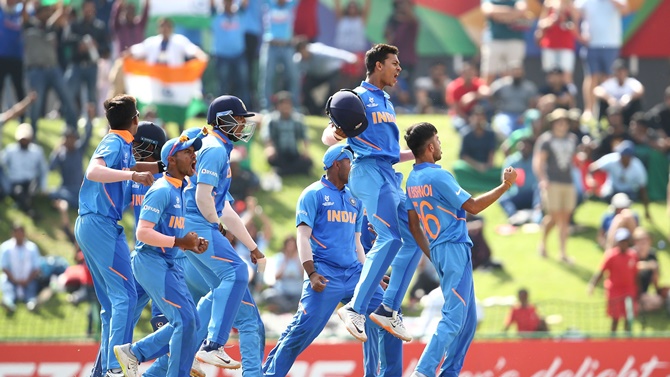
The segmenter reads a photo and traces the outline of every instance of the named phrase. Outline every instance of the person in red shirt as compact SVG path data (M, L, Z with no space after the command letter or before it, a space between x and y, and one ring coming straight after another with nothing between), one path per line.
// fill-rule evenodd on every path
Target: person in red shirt
M573 82L572 74L574 69L575 57L575 40L583 41L579 32L580 14L573 5L571 0L550 0L545 1L540 15L535 35L537 41L542 50L542 66L545 73L557 68L561 69L563 73L565 83L570 84Z
M472 109L479 101L489 95L489 89L484 80L478 77L475 67L470 62L463 62L459 77L449 83L446 88L445 100L448 106L452 124L459 133L463 136L469 132L467 125L468 119Z
M519 303L511 309L505 322L505 326L504 331L508 331L512 324L516 323L518 333L545 331L548 331L546 322L539 316L535 307L528 302L528 292L525 288L518 291L518 297Z
M589 284L588 291L590 295L593 294L594 288L602 278L605 271L609 272L604 284L605 292L607 299L607 313L612 319L611 331L616 332L618 325L619 319L625 318L624 325L625 331L629 332L631 329L632 318L637 312L637 264L638 258L635 250L629 248L631 233L627 228L620 228L615 232L614 239L616 246L606 252L600 270L594 275Z

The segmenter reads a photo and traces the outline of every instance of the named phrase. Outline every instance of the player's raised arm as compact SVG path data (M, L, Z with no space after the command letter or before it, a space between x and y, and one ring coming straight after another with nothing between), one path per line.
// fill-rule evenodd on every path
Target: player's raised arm
M503 173L503 181L500 185L486 193L474 198L470 198L462 205L462 209L472 214L476 215L497 201L513 184L516 180L517 174L514 168L508 166Z

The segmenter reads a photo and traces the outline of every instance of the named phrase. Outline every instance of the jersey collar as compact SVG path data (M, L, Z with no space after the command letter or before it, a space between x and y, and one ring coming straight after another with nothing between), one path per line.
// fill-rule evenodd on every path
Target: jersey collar
M111 134L115 134L119 136L127 143L132 143L134 139L134 136L127 130L110 130L109 133Z
M414 170L421 170L427 168L441 168L440 166L434 163L425 162L418 164L414 164Z
M222 132L216 129L212 129L214 130L210 133L215 137L223 144L230 144L232 143L228 137Z
M390 99L390 95L381 89L373 85L366 81L362 81L360 86L367 90L373 92L377 95L381 95L387 99Z
M184 182L176 178L170 176L166 173L164 173L163 176L166 180L169 183L176 188L181 188L183 183Z

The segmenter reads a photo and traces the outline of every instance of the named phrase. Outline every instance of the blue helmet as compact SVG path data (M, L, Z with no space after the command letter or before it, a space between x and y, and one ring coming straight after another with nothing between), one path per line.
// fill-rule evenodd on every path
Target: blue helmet
M235 120L234 116L241 116L246 118L255 116L256 114L249 112L242 100L237 97L230 95L222 95L213 100L209 106L207 116L207 123L218 129L229 137L233 141L241 140L247 142L249 141L255 130L256 124L253 122L246 122L243 129L236 132L232 131L240 124Z
M368 125L366 114L365 106L362 100L354 91L347 89L342 89L330 97L327 102L325 110L332 123L343 131L347 137L355 137L365 131Z
M137 161L143 161L152 156L157 160L161 160L161 150L167 139L166 133L163 129L152 122L147 121L143 121L138 124L137 132L134 137L133 148L133 153Z

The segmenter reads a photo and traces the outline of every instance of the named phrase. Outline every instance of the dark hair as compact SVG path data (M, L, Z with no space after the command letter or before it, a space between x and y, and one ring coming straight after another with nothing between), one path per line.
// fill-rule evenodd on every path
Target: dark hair
M275 94L275 104L278 105L282 103L287 102L292 103L292 97L290 92L286 91L280 91Z
M408 146L415 156L420 156L425 150L426 145L429 139L430 139L437 134L437 130L435 126L427 122L420 122L422 123L415 124L409 127L406 131L404 138Z
M631 117L631 122L635 122L639 125L646 127L650 127L652 122L649 115L641 111L639 111L634 113Z
M397 47L392 45L384 44L375 44L371 49L366 52L365 57L365 63L368 76L373 73L377 62L383 63L387 58L389 54L398 55L399 51Z
M136 99L132 96L123 94L125 95L119 95L105 101L104 104L105 114L111 129L118 130L127 130L131 127L133 118L137 116L138 112L136 105Z
M157 25L159 26L164 23L168 24L169 26L174 27L174 23L171 18L163 17L162 17L157 20Z

